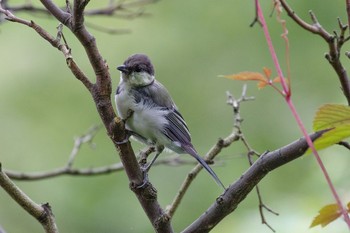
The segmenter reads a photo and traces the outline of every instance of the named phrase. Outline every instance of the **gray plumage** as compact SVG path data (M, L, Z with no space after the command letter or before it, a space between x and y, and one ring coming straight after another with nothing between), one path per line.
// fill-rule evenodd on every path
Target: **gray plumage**
M158 151L154 159L150 164L147 171L162 150L166 147L179 154L186 153L192 156L205 168L218 184L225 188L215 173L198 154L192 145L189 130L186 123L172 99L169 93L165 87L155 79L153 66L147 56L142 54L136 54L131 56L120 66L117 69L121 71L121 77L119 85L116 91L115 101L118 113L121 118L126 119L126 127L131 133L135 137L140 141L146 144L155 146Z

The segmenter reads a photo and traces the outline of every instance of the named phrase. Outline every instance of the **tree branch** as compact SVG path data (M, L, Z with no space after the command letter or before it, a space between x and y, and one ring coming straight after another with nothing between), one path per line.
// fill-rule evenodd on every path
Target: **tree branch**
M202 169L203 167L199 164L197 164L189 173L186 177L181 186L179 190L173 200L171 204L168 206L166 211L169 217L172 218L174 214L181 202L192 182L198 174ZM239 139L238 135L234 133L232 133L224 139L219 139L217 143L213 146L205 156L205 159L208 163L208 160L211 161L220 153L223 148L227 147Z
M173 214L178 204L174 204L175 208L168 216L157 202L157 192L151 183L147 183L143 188L137 188L143 181L143 174L140 169L137 159L131 146L129 141L125 140L127 137L124 124L121 119L117 118L113 109L110 97L112 92L111 81L107 63L100 54L95 39L86 28L84 22L84 11L88 1L80 0L75 0L72 14L61 9L50 0L40 0L46 8L55 18L68 27L84 47L96 77L96 83L92 83L87 77L79 68L72 58L70 49L66 42L61 43L61 38L63 38L62 27L59 27L57 37L55 38L49 34L42 28L32 21L28 21L17 18L10 12L0 8L0 12L4 13L9 20L26 25L34 29L39 35L64 54L68 66L76 78L81 81L91 94L96 106L98 112L110 138L119 154L122 163L112 169L122 169L124 167L130 182L130 188L133 190L156 231L159 232L173 232L170 222L170 218ZM226 190L208 210L208 211L187 228L184 232L207 232L211 229L227 215L233 211L237 206L265 175L270 171L301 156L307 150L307 144L304 138L291 144L273 152L268 153L260 157L246 172L243 176ZM208 152L206 159L210 161L226 146L230 145L233 141L238 140L239 135L234 132L224 139L219 140L215 146ZM71 167L73 159L69 161L66 167L54 171L55 175L62 174L74 173ZM189 180L184 182L185 186L189 185L193 176L198 173L201 168L198 164L189 176ZM327 32L320 27L309 25L312 30L316 28L323 36ZM330 56L335 56L333 44L330 43ZM312 135L313 140L322 135L322 131ZM112 167L104 167L104 172L109 172ZM6 174L2 170L0 175L6 178ZM84 174L92 174L87 171L80 170L79 172L87 172ZM317 19L311 15L316 23ZM180 190L186 191L186 187ZM40 207L45 209L45 205Z
M83 12L85 16L118 16L125 19L132 19L141 16L147 15L142 9L141 7L157 2L159 0L136 0L134 1L121 1L115 4L111 0L110 4L105 7L93 9L87 9ZM7 1L2 0L2 4L4 9L9 10L12 12L19 12L40 13L48 15L51 15L51 12L45 8L35 6L30 2L25 2L21 4L13 6L14 5L9 5ZM134 11L130 10L133 8L139 8L139 10ZM63 13L57 10L57 14L61 14ZM50 2L52 3L47 3L48 6L54 2ZM63 7L58 7L63 11ZM117 14L120 12L125 12L122 14ZM70 12L65 12L68 14Z
M74 27L73 31L78 30L83 26L84 22L84 12L85 8L89 2L89 0L74 0L73 11L73 29Z
M98 50L95 38L89 33L83 24L79 26L79 22L84 19L79 19L81 9L77 6L75 19L79 27L71 22L71 15L63 11L50 0L41 0L42 4L63 24L70 28L73 33L83 46L85 50L96 77L96 83L92 84L78 68L72 58L66 59L68 66L77 79L81 80L90 92L96 105L97 110L108 133L114 144L116 149L119 153L122 162L129 179L131 189L133 190L156 231L159 232L172 232L172 228L169 219L164 212L157 200L156 191L150 183L144 188L135 188L143 182L143 174L140 169L134 153L129 142L125 143L120 143L126 138L126 134L124 124L115 115L110 98L112 89L110 75L108 71L108 66ZM54 39L50 37L45 39L51 43ZM56 46L60 48L64 48L69 51L67 46ZM8 11L0 11L10 15ZM41 27L40 32L44 31ZM75 3L81 3L80 0ZM26 22L20 22L26 24Z
M58 26L58 31L57 36L56 38L51 35L39 25L34 22L35 21L28 21L17 17L9 11L4 9L0 6L0 13L3 13L8 21L14 22L25 25L29 27L34 29L42 38L48 42L54 47L61 51L65 58L68 66L77 79L81 81L90 92L92 89L92 84L87 77L75 62L71 54L71 50L69 48L67 44L61 44L61 39L63 35L61 26Z
M48 203L40 205L37 204L32 200L13 183L7 175L3 172L1 166L0 162L0 185L12 198L14 200L25 210L37 220L38 220L43 227L46 233L58 233L58 229L56 225L54 216Z
M71 24L70 20L72 15L64 11L57 6L50 0L40 0L41 2L50 13L51 14L58 20L63 24L69 28L71 28Z
M182 232L184 233L197 232L203 233L208 232L212 229L226 216L235 210L240 202L244 200L245 198L258 183L271 171L303 155L308 148L305 138L298 139L299 140L277 150L264 154L234 183L228 188L224 194L220 196L212 206L201 216ZM309 136L314 140L322 135L324 131L320 131Z
M347 73L340 60L340 50L342 45L346 40L338 38L337 34L333 35L326 31L321 25L318 21L314 13L310 11L310 16L313 24L311 25L302 20L292 9L285 0L279 0L282 6L287 12L289 17L294 20L297 24L306 30L310 32L318 35L322 37L327 43L330 51L326 54L326 58L332 66L338 76L342 89L344 95L349 105L350 105L350 82ZM347 27L343 27L341 23L339 23L341 32L342 35ZM350 1L347 0L348 4ZM350 14L349 11L348 9L348 14Z
M217 143L213 146L205 156L205 160L208 162L212 162L215 157L220 153L222 149L231 145L232 143L241 139L240 123L242 122L239 112L240 103L249 100L253 100L253 97L246 97L246 86L244 84L241 97L237 100L234 99L231 94L227 93L228 97L227 103L233 107L234 111L234 123L233 132L224 139L219 139ZM192 169L185 179L176 195L173 200L171 204L167 208L167 213L171 218L177 209L186 193L192 182L198 174L203 168L200 164L196 164L198 165Z

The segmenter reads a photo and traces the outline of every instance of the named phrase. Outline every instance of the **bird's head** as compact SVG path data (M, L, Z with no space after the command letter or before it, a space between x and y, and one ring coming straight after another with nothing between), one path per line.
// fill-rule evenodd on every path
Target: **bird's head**
M155 79L154 74L154 69L152 64L150 60L147 55L141 54L135 54L127 58L123 64L123 65L118 66L117 68L121 73L121 75L122 81L127 83L132 86L138 87L139 86L146 86L152 83L153 83L154 79Z

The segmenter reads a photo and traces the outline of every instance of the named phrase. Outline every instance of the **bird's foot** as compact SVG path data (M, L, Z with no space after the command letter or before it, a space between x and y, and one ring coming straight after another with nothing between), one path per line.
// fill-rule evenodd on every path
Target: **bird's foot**
M121 141L117 141L116 143L117 145L121 145L126 143L130 140L129 139L132 135L131 131L125 129L125 138Z
M141 171L143 176L143 180L141 184L135 187L138 189L146 187L146 186L149 182L148 175L149 166L144 167L143 165L141 168Z

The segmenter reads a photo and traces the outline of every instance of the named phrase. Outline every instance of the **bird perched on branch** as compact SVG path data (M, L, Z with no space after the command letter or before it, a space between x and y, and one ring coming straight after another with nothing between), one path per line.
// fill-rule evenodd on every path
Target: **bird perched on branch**
M154 162L165 147L179 154L188 154L192 156L203 166L219 185L226 189L215 173L203 159L198 154L191 142L190 133L185 121L179 111L166 88L155 79L155 75L154 68L150 60L146 55L140 54L135 54L126 59L124 63L116 68L121 72L120 82L117 88L115 98L117 112L121 118L125 120L126 129L138 140L148 145L156 147L156 155L146 168L143 168L146 177L148 171Z

